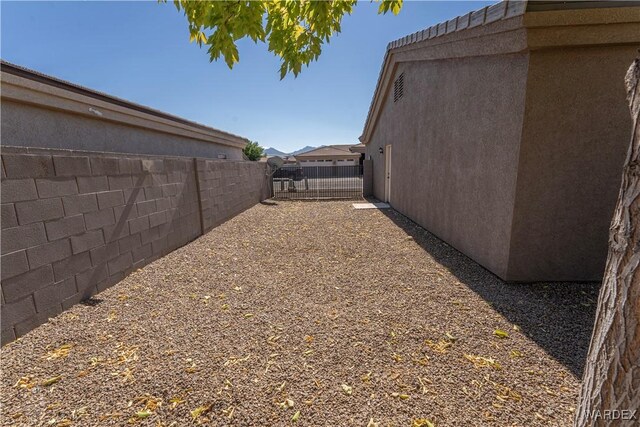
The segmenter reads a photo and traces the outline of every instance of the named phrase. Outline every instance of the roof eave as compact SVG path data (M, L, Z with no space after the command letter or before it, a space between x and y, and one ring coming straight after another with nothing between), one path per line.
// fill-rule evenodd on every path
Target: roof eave
M630 22L638 22L639 6L640 2L636 1L623 2L619 1L608 2L604 1L545 2L545 10L529 12L529 2L511 0L498 3L433 26L421 31L411 34L388 44L363 130L359 139L365 146L369 143L388 93L388 88L398 63L468 56L483 56L510 53L518 53L545 47L550 40L563 41L562 36L542 37L546 31L552 32L552 27L572 25L576 26L602 23L623 25ZM503 43L502 48L492 50L477 42L501 33L510 33L513 43ZM443 50L453 50L456 46L474 44L477 50L471 55L443 55ZM583 40L572 40L568 44L598 44L585 34L579 36ZM536 31L535 37L531 37L530 31ZM629 43L621 39L617 41Z

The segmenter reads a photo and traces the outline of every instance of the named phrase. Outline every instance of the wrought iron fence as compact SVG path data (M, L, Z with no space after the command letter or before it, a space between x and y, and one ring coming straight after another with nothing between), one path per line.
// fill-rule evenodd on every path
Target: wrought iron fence
M361 199L363 195L363 177L361 165L343 166L298 166L293 165L282 167L275 171L272 177L273 183L273 198L280 199L304 200L313 199Z

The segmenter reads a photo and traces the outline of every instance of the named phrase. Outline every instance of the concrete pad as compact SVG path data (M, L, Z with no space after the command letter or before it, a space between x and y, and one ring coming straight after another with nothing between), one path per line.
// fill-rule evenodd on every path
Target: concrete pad
M391 206L387 203L353 203L352 205L354 209L387 209Z

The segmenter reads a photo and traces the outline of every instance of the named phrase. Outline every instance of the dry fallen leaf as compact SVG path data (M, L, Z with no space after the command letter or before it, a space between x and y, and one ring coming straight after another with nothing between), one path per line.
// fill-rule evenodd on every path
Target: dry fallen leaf
M13 387L20 388L25 388L29 389L33 388L37 384L34 380L33 376L29 375L30 376L25 376L20 378Z
M341 387L343 391L346 395L352 395L353 391L352 387L346 384L342 384Z
M465 358L470 361L477 367L484 367L489 366L495 369L500 370L502 366L496 361L492 358L490 358L479 356L472 355L468 354L464 354Z
M430 340L426 340L425 343L428 346L434 351L440 353L446 353L447 349L452 345L451 341L440 340L436 343Z
M43 381L41 385L46 387L54 384L58 382L62 379L62 376L56 376Z
M208 404L210 405L206 405L200 406L196 408L190 412L193 420L195 420L201 416L205 414L211 410L213 404Z
M396 393L398 392L395 392L391 393L391 396L394 397L401 398L399 399L405 400L410 398L410 396L406 394Z
M69 353L73 345L67 343L53 350L48 352L46 356L42 356L44 357L48 360L52 360L61 358L65 358Z
M412 423L412 427L435 427L435 424L429 420L425 418L417 418L419 419L414 419Z

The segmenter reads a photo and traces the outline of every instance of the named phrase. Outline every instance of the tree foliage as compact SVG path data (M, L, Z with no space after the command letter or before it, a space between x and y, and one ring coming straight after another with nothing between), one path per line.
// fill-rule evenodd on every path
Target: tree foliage
M266 42L268 50L281 58L280 75L282 80L290 71L296 76L301 72L302 66L318 59L322 51L322 45L329 42L331 36L341 31L341 22L344 15L352 13L357 0L320 1L316 0L232 1L203 1L175 0L174 4L179 11L183 11L189 23L190 41L207 46L211 62L223 57L230 69L240 60L236 41L247 37L256 42ZM398 14L402 6L403 0L381 0L377 13L384 14L390 12Z
M244 147L243 152L247 157L250 161L256 161L260 159L264 154L264 149L256 142L251 141Z

